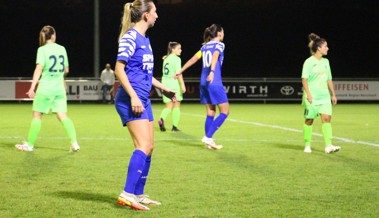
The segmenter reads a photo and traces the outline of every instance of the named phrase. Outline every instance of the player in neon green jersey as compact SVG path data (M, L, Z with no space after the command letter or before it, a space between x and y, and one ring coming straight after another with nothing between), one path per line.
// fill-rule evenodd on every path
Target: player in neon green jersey
M54 28L50 26L44 26L40 32L39 40L40 44L37 53L36 67L34 73L31 86L29 90L26 94L33 99L33 109L31 126L30 127L27 141L22 144L16 144L17 149L25 151L33 151L35 142L41 128L41 121L43 114L47 114L50 110L54 113L56 113L58 119L62 124L67 133L71 143L69 151L78 151L80 148L76 139L76 133L74 125L67 115L67 101L64 77L69 72L67 53L64 47L56 43L56 33ZM38 87L36 92L34 91L37 85L38 82Z
M178 42L169 42L167 51L167 55L163 57L163 65L162 84L167 87L176 92L176 102L174 102L169 98L163 95L162 96L164 104L165 102L166 107L162 110L160 118L158 122L161 131L166 131L164 123L167 117L171 113L172 115L172 124L173 126L171 130L174 132L181 131L177 128L180 120L180 104L183 99L183 94L186 90L184 81L182 75L178 76L178 78L174 78L176 72L178 72L181 68L181 61L180 56L182 51L181 46Z
M304 63L302 72L303 96L303 105L305 105L304 118L305 116L304 133L305 147L304 152L311 153L311 141L313 120L319 115L320 115L322 123L322 129L325 145L325 153L330 153L339 151L341 147L332 145L332 128L331 124L332 110L332 104L334 105L338 102L335 94L329 62L330 61L322 56L326 56L329 49L326 40L313 33L309 34L309 43L308 47L310 48L311 56Z

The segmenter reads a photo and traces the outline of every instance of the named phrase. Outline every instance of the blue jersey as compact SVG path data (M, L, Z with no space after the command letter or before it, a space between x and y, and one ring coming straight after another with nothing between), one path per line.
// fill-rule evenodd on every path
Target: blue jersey
M154 59L152 50L149 38L142 35L132 28L126 32L124 36L120 39L118 52L117 61L122 61L126 62L125 71L129 80L131 85L140 99L142 100L146 100L149 98L152 85L152 81L154 64ZM118 90L120 96L127 95L126 91L121 86Z
M210 41L201 47L201 50L203 61L202 71L200 85L203 86L208 84L209 82L205 81L210 72L211 63L213 54L216 50L220 53L218 60L216 64L216 68L214 70L214 79L212 83L212 85L222 85L221 70L224 57L224 51L225 47L224 43L216 41Z

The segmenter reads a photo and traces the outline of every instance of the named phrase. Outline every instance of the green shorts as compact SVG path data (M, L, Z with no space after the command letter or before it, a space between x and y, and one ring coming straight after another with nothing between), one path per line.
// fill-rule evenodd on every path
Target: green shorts
M52 95L36 94L34 99L33 102L33 111L34 111L46 114L50 112L50 108L53 113L62 112L67 112L67 96L65 95Z
M176 93L176 100L180 102L183 100L183 94L179 83L178 80L162 80L162 84L168 88L172 90ZM163 102L166 103L171 102L172 100L162 95Z
M307 119L316 119L319 114L332 115L332 105L331 103L327 103L318 105L315 105L307 103L305 105L304 118Z

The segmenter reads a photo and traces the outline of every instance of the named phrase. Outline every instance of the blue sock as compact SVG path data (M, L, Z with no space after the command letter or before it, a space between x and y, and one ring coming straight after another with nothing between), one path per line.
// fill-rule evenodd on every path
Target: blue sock
M151 163L151 156L147 156L143 170L142 174L136 185L134 194L137 195L145 194L144 193L144 188L147 180L150 167Z
M208 132L211 126L214 121L214 116L208 116L206 117L205 126L205 134Z
M219 128L223 123L227 117L227 115L223 113L220 113L219 115L214 121L207 132L206 133L206 137L211 138L212 138L214 134Z
M146 160L147 156L143 151L139 150L135 150L132 155L130 159L127 176L126 183L124 189L125 192L133 194L135 191L136 185L142 174Z

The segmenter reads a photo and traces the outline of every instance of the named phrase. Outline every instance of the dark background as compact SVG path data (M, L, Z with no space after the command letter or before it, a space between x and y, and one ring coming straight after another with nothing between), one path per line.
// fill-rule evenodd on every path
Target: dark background
M300 77L303 62L309 55L307 34L314 32L327 40L330 49L327 57L330 61L334 78L378 78L379 48L379 2L375 0L349 0L345 1L323 0L184 0L180 4L174 4L172 0L170 4L157 1L158 19L154 27L146 33L150 37L155 57L155 77L161 77L161 58L166 52L168 41L176 41L182 44L182 59L183 65L200 48L204 28L214 23L220 23L225 29L225 59L223 67L223 77L265 77L296 78ZM54 26L57 32L57 43L64 45L68 52L70 64L70 77L90 77L94 76L93 31L94 4L92 0L33 0L29 1L17 0L0 0L0 46L1 50L0 77L31 77L34 69L40 28L46 24ZM100 0L100 70L109 62L114 67L118 46L117 42L123 6L128 1L114 0ZM200 73L200 62L187 71L185 76L198 77Z

